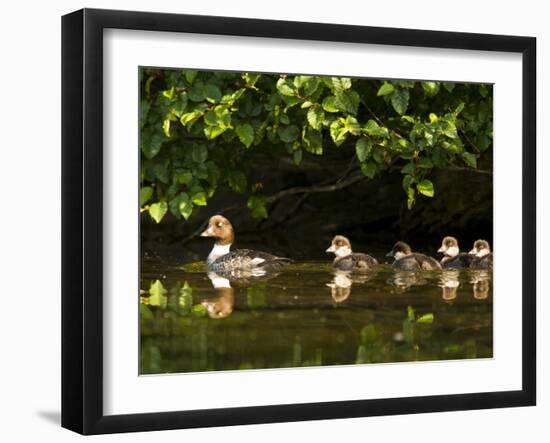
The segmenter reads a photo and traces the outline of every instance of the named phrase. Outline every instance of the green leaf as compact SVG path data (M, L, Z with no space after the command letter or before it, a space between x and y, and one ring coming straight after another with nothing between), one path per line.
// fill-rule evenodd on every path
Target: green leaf
M188 96L190 100L196 102L200 102L205 100L206 96L205 86L203 82L199 80L195 81L193 85L189 91L188 92Z
M238 136L240 141L248 148L251 146L254 141L254 129L251 124L246 123L244 124L238 124L235 130Z
M295 125L289 125L291 126L287 126L279 127L277 132L281 140L286 143L290 143L296 140L299 136L300 132L299 128Z
M307 119L311 127L317 130L320 130L322 126L325 116L325 115L322 109L318 106L314 106L309 109L307 115Z
M204 129L204 133L207 139L211 140L219 136L225 132L227 128L226 127L218 126L206 126Z
M217 103L221 100L222 94L220 89L217 85L210 83L208 83L205 87L205 94L206 100L210 102L211 103Z
M206 195L205 193L201 191L202 192L197 192L193 194L192 199L192 203L198 206L206 206L207 204L207 200Z
M372 149L372 143L371 141L363 137L359 139L358 140L356 144L356 153L357 157L360 162L364 162L369 156L370 153Z
M387 128L379 125L376 121L371 119L372 120L368 120L364 128L363 128L367 133L369 135L377 137L383 137L385 138L389 136L389 132Z
M342 124L341 120L339 119L332 122L330 126L330 134L332 139L336 145L336 146L340 146L345 140L347 136L347 130Z
M250 196L247 202L247 206L250 210L253 217L262 219L268 218L268 214L267 212L265 199L259 196Z
M426 179L425 179L416 185L418 192L424 195L429 197L433 197L434 195L434 189L433 184L430 180Z
M206 160L208 156L208 150L206 146L202 145L195 145L192 150L191 155L193 161L199 163L204 163Z
M140 207L141 207L148 201L149 201L153 194L153 188L148 186L147 186L140 188Z
M247 85L253 87L259 79L262 76L259 74L249 73L245 73L244 76L245 81Z
M407 190L407 206L409 210L411 209L415 202L415 197L416 191L413 187L409 187Z
M462 154L462 158L467 165L473 168L477 168L477 159L475 155L471 153L467 152L463 152Z
M163 126L162 126L165 136L169 138L170 136L170 120L169 118L165 118L163 122Z
M295 91L291 82L283 78L280 78L277 82L276 86L279 93L283 95L284 96L293 96L295 95Z
M229 184L233 190L240 193L245 191L246 190L247 182L246 176L240 171L233 171L230 176L229 179Z
M440 84L437 82L421 82L424 93L428 96L434 96L438 93L440 88Z
M409 99L409 93L408 89L398 89L391 95L391 103L394 109L397 113L401 115L405 113L408 107Z
M443 86L449 93L452 93L454 89L455 85L454 83L445 82L444 81Z
M322 142L322 136L321 132L307 128L303 133L302 140L303 138L305 150L309 152L316 155L322 155L323 151ZM301 155L300 160L301 162Z
M407 319L412 322L413 321L415 320L415 314L414 309L410 306L408 306L407 309Z
M187 81L191 84L193 83L198 73L196 72L198 71L190 70L185 70L184 75Z
M295 165L299 166L302 160L303 152L301 149L299 149L293 152L293 160L295 164Z
M375 162L369 161L361 163L361 170L364 175L369 178L373 178L375 175L377 170L377 166Z
M151 217L156 223L160 223L160 222L163 218L167 212L168 208L168 206L166 202L165 201L161 201L150 205L149 208L149 213Z
M360 100L359 94L355 91L349 91L345 91L341 93L336 95L335 104L337 108L352 115L357 115L358 107Z
M344 122L344 126L347 132L348 132L354 135L360 135L361 131L361 129L357 120L355 117L348 115L345 120Z
M146 124L149 111L151 107L151 102L147 100L143 99L145 100L141 100L140 105L140 127L142 130L145 124Z
M351 88L352 83L350 78L346 78L344 77L340 78L336 77L332 77L331 80L331 84L332 88L331 89L337 94L339 94L348 89Z
M428 313L419 317L416 321L416 323L420 323L429 324L433 323L434 318L434 314L432 313Z
M390 94L394 92L395 88L391 83L384 83L379 89L377 93L377 96L384 96Z
M187 199L182 199L179 203L178 207L180 214L184 217L185 221L189 219L192 213L194 207L192 202L191 202L188 197Z
M415 163L411 162L409 162L401 169L401 173L404 174L414 174L416 170L416 166Z
M187 127L192 125L197 119L201 117L203 113L199 111L194 111L192 112L186 113L181 115L180 121L182 125Z
M150 295L148 299L149 305L165 308L167 304L167 299L166 295L167 291L160 280L155 280L150 286L149 291L149 295Z
M170 100L172 100L174 96L175 90L175 88L173 87L168 90L166 90L162 91L162 96Z
M339 108L336 105L336 97L332 96L328 96L323 99L322 104L322 108L327 112L334 113L339 112Z
M205 306L201 304L197 304L192 307L192 311L193 316L200 317L206 317L207 315L207 310Z
M415 180L413 176L407 174L407 175L404 176L402 182L402 186L405 192L408 192L409 189L413 184Z
M434 165L433 164L432 160L428 157L422 157L417 163L417 167L420 168L426 169L433 168Z
M285 125L291 124L290 123L290 118L287 114L283 113L282 112L279 116L279 121Z
M192 173L188 171L183 171L185 172L179 172L177 175L177 180L179 184L189 184L193 179L193 175Z
M146 138L144 134L141 138L141 147L142 151L147 158L150 159L154 158L160 151L164 140L161 134L155 133L150 138Z

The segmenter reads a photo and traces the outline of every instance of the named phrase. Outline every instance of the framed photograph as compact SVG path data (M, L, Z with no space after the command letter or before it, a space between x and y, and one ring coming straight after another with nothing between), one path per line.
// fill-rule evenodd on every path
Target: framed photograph
M535 38L217 17L84 9L64 16L62 22L62 252L62 426L83 434L93 434L536 405L535 271L536 252L535 105Z

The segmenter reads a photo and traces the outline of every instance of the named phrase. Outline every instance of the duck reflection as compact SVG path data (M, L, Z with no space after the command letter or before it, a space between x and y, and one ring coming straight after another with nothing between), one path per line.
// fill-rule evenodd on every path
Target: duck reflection
M490 271L486 270L471 270L471 276L470 281L473 286L473 295L475 299L482 300L488 298L490 289Z
M409 271L396 271L387 281L388 284L397 288L397 292L403 292L409 289L413 286L424 285L428 281L419 274L415 272Z
M331 297L335 303L340 303L346 300L350 296L353 283L365 283L371 279L375 272L364 272L359 274L355 274L350 271L336 270L333 273L333 280L325 285L331 289Z
M449 301L454 300L457 296L457 291L460 285L459 279L460 271L456 269L449 268L442 271L440 279L440 286L442 289L442 296L443 300Z
M344 301L348 298L351 293L351 288L353 283L351 279L351 273L344 271L336 271L335 270L333 280L325 285L331 288L331 296L335 303L340 303Z
M233 311L235 301L234 290L230 284L230 280L213 272L208 272L207 276L211 281L216 293L216 297L210 297L200 302L206 309L209 317L213 319L220 319L228 317Z

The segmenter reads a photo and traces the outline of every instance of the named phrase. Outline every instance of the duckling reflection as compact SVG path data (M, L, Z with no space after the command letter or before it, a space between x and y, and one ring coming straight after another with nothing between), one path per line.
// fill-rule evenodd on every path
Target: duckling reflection
M396 271L387 281L388 284L396 287L398 292L404 292L409 289L413 286L423 285L427 283L427 280L419 275L418 273L411 271Z
M215 289L216 293L216 297L203 300L201 303L206 309L209 317L213 319L220 319L228 317L233 311L235 301L234 294L234 289L232 288L229 280L213 272L208 272L207 275Z
M460 285L459 279L459 275L460 271L457 269L447 268L449 269L443 269L440 279L440 286L442 289L442 296L443 300L449 301L454 300L457 296L457 291Z
M325 285L331 288L331 295L335 303L340 303L346 300L351 295L351 288L354 283L366 283L377 273L373 271L369 272L364 272L360 274L354 273L337 269L333 273L333 280Z
M339 270L334 272L334 276L332 282L325 284L331 288L331 296L335 303L340 303L344 301L348 298L351 293L352 281L350 272L342 271Z
M489 296L490 286L490 271L486 270L471 270L471 277L470 281L473 286L473 295L475 299L481 300L485 299Z

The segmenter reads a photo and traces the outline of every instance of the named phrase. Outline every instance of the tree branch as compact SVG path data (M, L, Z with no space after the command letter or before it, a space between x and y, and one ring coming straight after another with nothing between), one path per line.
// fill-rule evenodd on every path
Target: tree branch
M366 178L360 171L344 180L327 185L321 185L305 186L290 188L279 192L265 199L266 203L272 203L286 196L291 195L305 193L312 193L333 192L347 187Z
M448 167L445 169L452 171L466 171L481 174L492 176L493 172L491 171L479 169L470 168L458 166L450 166L452 167Z

